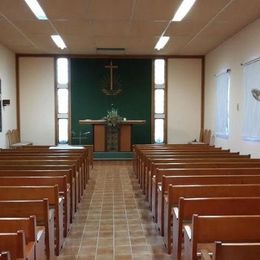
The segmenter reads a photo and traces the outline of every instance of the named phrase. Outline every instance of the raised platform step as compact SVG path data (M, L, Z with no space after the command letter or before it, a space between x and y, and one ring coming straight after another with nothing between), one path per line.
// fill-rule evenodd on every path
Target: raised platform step
M93 156L94 160L132 160L133 158L133 153L131 152L94 152Z

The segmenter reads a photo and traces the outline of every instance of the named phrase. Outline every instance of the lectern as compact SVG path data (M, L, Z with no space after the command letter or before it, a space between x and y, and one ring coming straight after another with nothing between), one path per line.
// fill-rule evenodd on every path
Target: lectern
M93 127L93 137L94 151L97 151L102 152L107 151L107 147L106 143L107 137L107 125L106 120L92 120L86 119L84 120L79 120L79 123L82 124L92 125ZM118 139L119 143L118 147L118 151L125 152L131 151L132 149L132 142L131 138L132 134L132 125L139 124L143 124L147 121L143 120L125 120L121 122L120 121L119 130L119 134Z

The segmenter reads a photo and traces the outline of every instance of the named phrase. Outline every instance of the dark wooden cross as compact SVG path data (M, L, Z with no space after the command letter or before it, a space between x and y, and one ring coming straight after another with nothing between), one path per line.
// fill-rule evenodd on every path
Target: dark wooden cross
M119 67L115 65L114 66L111 59L110 64L111 65L106 65L105 68L110 69L110 90L113 90L113 69L117 69Z

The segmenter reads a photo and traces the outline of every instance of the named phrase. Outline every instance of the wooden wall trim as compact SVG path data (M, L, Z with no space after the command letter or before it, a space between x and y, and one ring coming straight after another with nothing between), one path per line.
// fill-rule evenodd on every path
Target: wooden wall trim
M201 60L201 131L204 131L204 122L205 110L204 112L205 106L205 58L204 56Z
M165 93L164 110L165 114L164 131L165 137L164 137L166 145L168 142L168 59L165 59Z
M57 89L57 83L58 85L57 78L57 65L56 67L57 61L57 57L54 57L54 100L55 110L54 108L55 113L54 118L55 122L54 126L55 124L55 145L59 144L58 143L58 120L57 116L58 110L58 106Z
M15 60L15 65L16 83L16 114L17 128L19 135L20 136L21 136L20 129L20 82L19 77L20 73L19 66L19 56L16 55Z

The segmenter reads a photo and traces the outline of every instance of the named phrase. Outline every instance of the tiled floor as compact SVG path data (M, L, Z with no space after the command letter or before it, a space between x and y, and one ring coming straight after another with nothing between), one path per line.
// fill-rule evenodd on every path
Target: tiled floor
M95 162L91 175L87 190L81 203L80 208L75 217L71 231L65 243L64 249L58 259L83 259L104 260L108 259L123 260L134 259L132 260L155 259L170 259L170 257L166 254L162 239L157 233L151 215L132 170L132 163L127 161L117 162L109 161L111 162Z

